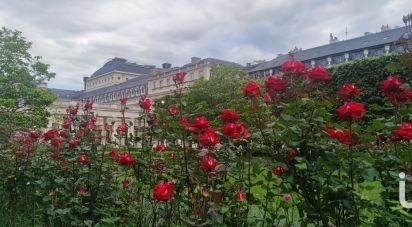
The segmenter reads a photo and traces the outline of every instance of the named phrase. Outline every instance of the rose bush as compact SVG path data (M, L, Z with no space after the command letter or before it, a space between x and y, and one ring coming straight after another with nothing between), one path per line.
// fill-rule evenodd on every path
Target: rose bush
M397 200L398 192L397 175L402 171L410 176L412 172L412 130L411 97L408 93L408 84L395 74L387 77L376 90L385 96L385 107L392 115L369 114L374 107L362 103L362 88L353 81L348 81L341 87L330 93L328 84L334 76L321 66L310 69L297 60L289 60L282 65L282 75L270 76L264 81L247 81L236 92L242 92L248 107L238 110L230 106L215 110L221 116L211 119L198 112L188 111L184 82L185 73L179 72L175 77L176 95L165 104L143 97L138 101L143 113L137 117L144 122L144 127L135 127L123 117L119 124L106 124L102 133L96 127L97 115L93 111L93 101L88 101L68 108L61 127L43 132L28 129L15 132L10 147L3 147L0 156L0 177L5 180L0 183L1 198L0 223L4 226L137 226L236 226L338 226L355 225L374 226L407 225L412 215L401 208ZM119 105L122 117L127 109L127 99L123 97Z

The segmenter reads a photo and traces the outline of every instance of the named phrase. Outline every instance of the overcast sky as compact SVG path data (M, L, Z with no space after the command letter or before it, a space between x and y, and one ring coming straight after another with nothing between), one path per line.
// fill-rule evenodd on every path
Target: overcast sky
M32 54L42 56L44 62L51 65L51 71L57 73L56 78L49 82L49 87L82 90L82 76L89 76L110 58L121 57L142 64L153 64L159 66L166 61L178 66L187 63L192 56L218 58L243 63L258 59L272 60L278 54L287 52L296 46L305 49L328 43L330 32L344 40L346 26L348 32L347 39L362 35L366 31L377 32L382 24L388 24L392 27L403 25L402 16L412 11L412 0L255 0L38 0L0 0L0 25L5 27L22 31L24 36L33 43Z

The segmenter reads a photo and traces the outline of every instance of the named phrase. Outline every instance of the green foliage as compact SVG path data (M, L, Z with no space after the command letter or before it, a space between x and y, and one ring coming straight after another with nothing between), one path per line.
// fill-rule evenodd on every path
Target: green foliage
M19 31L10 30L4 27L0 31L0 132L0 139L3 141L15 131L25 127L42 127L46 126L49 114L46 109L55 99L52 93L45 89L41 89L36 87L37 82L51 79L56 75L48 71L49 65L45 64L41 62L41 57L30 55L29 50L32 44L26 40Z
M244 98L241 89L250 76L238 66L225 65L221 66L213 66L211 72L211 80L197 80L194 84L184 95L184 101L179 108L183 111L183 115L187 115L192 117L197 116L206 116L213 124L220 121L220 111L223 109L233 109L239 112L244 119L248 117L247 111L250 106L249 102ZM174 96L167 96L160 99L164 101L164 104L159 103L157 107L163 109L170 105L175 105L179 106L179 100Z
M403 81L408 83L412 82L412 67L401 67L401 59L405 59L404 54L391 54L389 55L385 55L374 57L359 59L346 63L333 66L328 69L333 76L331 81L329 83L329 89L332 94L336 94L336 92L344 83L354 83L363 90L360 96L360 100L368 106L373 104L382 105L384 104L384 97L379 89L381 81L387 78L391 74L398 74Z
M66 126L34 138L29 130L21 130L0 153L0 222L2 226L261 226L410 226L411 212L400 207L398 199L398 174L402 171L412 176L412 163L410 129L403 129L399 138L394 137L394 130L398 129L401 122L412 122L411 101L394 107L379 93L379 83L388 73L386 66L399 60L399 54L366 59L333 67L334 81L311 81L298 74L289 73L282 76L288 81L284 90L269 91L270 99L254 93L246 98L240 89L247 83L247 75L235 67L214 67L211 80L196 82L190 90L185 90L183 82L176 82L177 93L156 102L155 113L145 108L137 119L143 121L143 127L135 127L123 117L121 125L105 125L103 133L94 126L96 119L91 107L83 107L83 113L66 113ZM366 103L367 118L358 118L359 107L347 108L348 114L356 114L351 121L341 121L336 114L336 108L344 102L337 98L336 91L342 83L353 82L363 89L364 95L350 99ZM221 109L235 109L240 115L240 119L227 119L224 123L220 116ZM407 64L396 65L392 70L398 70L405 82L409 74ZM1 100L2 106L16 106L16 100L9 98ZM406 198L412 198L412 185L408 181ZM176 105L180 111L167 112L169 105ZM193 122L195 116L206 116L209 120L203 119ZM122 103L121 110L123 116L127 105ZM180 120L185 116L190 117L186 123ZM165 189L164 181L173 186ZM253 90L257 89L256 84L250 83ZM134 128L136 134L126 133ZM367 77L360 77L361 72ZM135 161L129 162L131 156Z

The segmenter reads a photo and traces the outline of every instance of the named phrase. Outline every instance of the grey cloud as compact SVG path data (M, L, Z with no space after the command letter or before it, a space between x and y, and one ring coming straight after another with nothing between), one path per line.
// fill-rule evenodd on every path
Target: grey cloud
M333 0L329 1L319 0L257 0L253 1L247 0L177 0L173 1L163 0L73 0L69 1L57 0L2 0L0 4L0 23L4 26L22 31L29 41L33 42L33 54L43 56L44 61L50 64L57 77L48 84L52 87L71 89L82 89L82 77L90 75L107 60L116 56L125 58L143 64L154 64L158 66L166 61L178 66L188 62L191 56L215 57L244 63L256 59L272 59L279 53L284 53L296 46L306 48L327 44L330 32L345 40L345 28L348 28L348 38L359 36L365 31L376 32L383 23L391 26L402 25L401 16L412 10L412 2L408 0Z

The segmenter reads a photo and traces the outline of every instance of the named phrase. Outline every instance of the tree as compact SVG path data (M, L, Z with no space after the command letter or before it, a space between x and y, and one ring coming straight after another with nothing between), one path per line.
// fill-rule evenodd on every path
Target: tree
M15 30L11 30L3 27L0 31L0 137L1 141L7 141L5 140L14 131L24 128L39 127L43 127L47 125L47 119L50 115L46 107L52 104L55 99L54 95L47 89L38 88L36 85L40 82L53 78L56 74L49 71L49 65L41 62L41 57L37 56L33 56L28 52L32 45L23 37L21 32Z
M183 110L183 114L192 114L192 117L201 115L206 117L214 123L220 124L220 109L233 109L239 112L242 117L248 117L248 109L250 105L249 101L243 97L242 88L246 83L249 77L249 76L240 66L226 65L222 66L212 66L212 75L210 80L197 80L194 84L184 95L184 106L178 108ZM161 109L165 109L170 105L178 105L179 103L175 96L171 95L162 98L164 104L159 103L156 109L160 109L158 113L162 113Z

